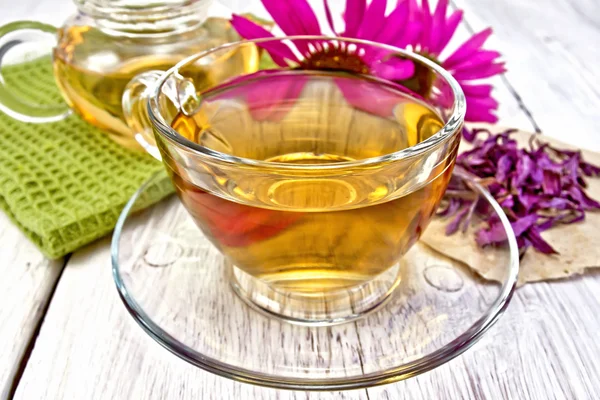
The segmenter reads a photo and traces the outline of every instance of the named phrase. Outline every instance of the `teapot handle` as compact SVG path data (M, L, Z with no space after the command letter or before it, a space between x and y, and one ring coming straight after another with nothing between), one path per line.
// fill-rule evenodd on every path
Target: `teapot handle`
M153 91L155 85L164 73L163 71L153 70L139 74L130 81L126 87L122 99L122 105L125 121L133 133L135 139L144 149L148 153L158 160L162 159L154 138L151 120L148 111L148 102Z
M61 120L69 116L72 112L66 104L40 105L32 104L26 101L13 91L6 86L6 82L1 73L1 69L5 63L4 57L10 49L22 43L34 41L41 35L56 34L57 30L54 26L34 21L18 21L0 27L0 110L16 120L32 123L45 123ZM34 33L33 39L30 33Z

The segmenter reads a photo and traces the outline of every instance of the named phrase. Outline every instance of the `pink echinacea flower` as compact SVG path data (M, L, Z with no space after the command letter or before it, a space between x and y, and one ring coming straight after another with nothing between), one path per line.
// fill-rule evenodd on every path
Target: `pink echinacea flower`
M465 120L471 122L482 122L495 123L498 119L494 113L498 107L498 102L493 98L492 93L493 85L481 81L506 71L504 63L499 61L500 53L496 51L484 49L483 46L493 31L488 28L474 35L459 46L448 56L440 57L456 32L458 26L462 20L463 10L457 10L448 15L448 0L439 0L435 9L431 11L428 0L422 0L418 16L422 28L418 37L412 44L415 51L434 61L449 71L458 82L462 88L467 101L467 111Z

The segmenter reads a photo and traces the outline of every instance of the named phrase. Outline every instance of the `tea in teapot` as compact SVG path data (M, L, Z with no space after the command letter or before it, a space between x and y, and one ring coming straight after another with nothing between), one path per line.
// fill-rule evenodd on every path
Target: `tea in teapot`
M54 121L68 116L72 110L88 122L107 131L114 140L128 147L139 147L125 121L121 104L121 100L127 84L136 76L145 71L154 70L167 70L188 56L239 39L227 19L207 16L211 0L167 0L143 3L138 0L75 0L79 13L67 20L63 27L57 29L49 25L30 21L15 22L0 28L0 52L14 44L15 40L24 41L26 31L36 30L48 33L57 33L56 45L53 51L53 63L56 82L67 104L44 108L22 102L17 95L5 89L0 94L0 102L4 111L9 111L14 118L25 121L41 123ZM210 64L196 65L195 78L209 83L217 75L229 68L245 70L257 62L256 53L238 54L233 49L230 55L214 60Z

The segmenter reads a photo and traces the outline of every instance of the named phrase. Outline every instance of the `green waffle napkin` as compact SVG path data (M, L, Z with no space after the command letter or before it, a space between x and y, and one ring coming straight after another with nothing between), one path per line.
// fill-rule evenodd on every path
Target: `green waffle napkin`
M74 115L60 122L44 124L31 124L19 122L0 112L0 207L11 219L40 249L48 258L56 258L67 254L92 241L109 233L113 228L120 212L129 198L142 183L157 171L164 171L162 164L144 153L125 149L108 138L106 134ZM51 62L47 57L21 64L5 67L2 72L6 85L31 104L50 104L63 101L54 80ZM168 179L160 179L153 189L149 191L142 205L147 206L161 199L173 190Z

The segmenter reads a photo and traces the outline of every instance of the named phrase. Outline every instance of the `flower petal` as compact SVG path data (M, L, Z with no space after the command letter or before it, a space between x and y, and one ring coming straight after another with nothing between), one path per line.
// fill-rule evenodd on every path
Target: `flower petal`
M421 13L421 18L422 24L421 35L420 40L421 48L427 50L429 49L431 44L430 42L432 23L432 17L428 0L422 0Z
M381 78L394 81L408 79L414 75L415 71L415 64L410 60L406 60L391 56L391 58L385 61L372 64L371 68L375 75Z
M558 252L549 244L542 238L537 229L533 228L527 232L527 237L535 249L545 254L558 254Z
M410 44L414 44L419 37L421 33L423 28L423 24L419 21L410 21L407 25L403 33L393 45L403 48Z
M287 35L304 35L305 34L303 22L294 17L296 11L295 8L290 6L287 0L262 0L263 5L278 26Z
M376 115L383 117L389 117L393 115L394 108L403 101L401 96L396 92L379 85L374 85L369 82L359 82L354 79L344 78L334 78L334 81L341 91L345 99L349 104L358 109Z
M329 1L327 0L323 0L324 7L327 20L328 23L330 28L334 35L335 33L336 35L335 27L334 29L334 24L332 14L329 5Z
M320 35L321 31L315 14L306 0L263 0L262 2L266 9L277 24L286 35ZM300 52L306 55L310 52L306 41L296 41L295 44Z
M297 77L273 77L268 80L259 81L250 84L255 87L249 87L246 92L246 99L249 111L255 120L260 121L266 120L273 121L279 121L289 112L295 101L300 95L309 77L295 76Z
M406 24L409 14L409 2L405 0L399 2L395 9L390 13L383 24L383 28L373 40L381 43L392 44L393 40L403 32L407 28Z
M467 105L472 108L486 109L488 110L493 109L497 109L497 108L499 104L496 100L491 97L486 97L488 98L468 98L467 101Z
M465 116L465 120L471 122L481 122L496 123L499 119L488 110L484 110L478 109L471 107L469 107L467 102L467 110Z
M446 68L452 68L456 64L461 61L469 57L481 47L492 33L492 28L488 28L476 34L469 39L465 42L449 57L443 63Z
M435 54L440 54L445 48L453 36L458 26L462 19L463 14L463 10L457 10L446 20L443 34L438 43L437 47L433 50Z
M474 54L470 57L454 65L452 68L453 71L457 71L470 68L479 67L483 66L485 64L493 64L494 60L500 57L502 55L496 51L484 50L480 50Z
M490 97L493 89L493 87L491 84L475 85L461 84L461 87L465 95L466 96L471 98L476 97L480 97L484 98L486 97Z
M474 141L473 149L462 153L456 159L457 166L469 172L484 182L489 191L502 206L511 223L521 254L531 246L544 253L553 253L554 249L543 239L540 233L557 225L574 223L584 220L586 211L600 209L600 202L590 198L584 189L581 153L576 151L556 149L535 139L530 141L529 148L520 147L517 141L511 137L511 129L495 135L484 129L474 130L470 136ZM476 206L476 212L488 223L488 227L477 232L476 240L481 245L496 243L502 238L499 220L491 211ZM450 180L447 193L459 193L466 185ZM460 210L455 206L450 213L450 206L444 213L449 216L455 215ZM468 112L475 111L485 116L483 111L468 104ZM479 133L486 133L488 138L481 138ZM464 196L461 201L473 201Z
M372 0L365 13L362 19L362 22L356 37L363 39L375 39L384 26L386 5L387 5L387 0Z
M506 72L506 70L503 63L499 63L495 64L491 64L480 68L475 67L454 72L453 75L455 79L459 80L473 80L487 78L499 74Z
M241 37L249 40L253 39L274 37L271 33L259 25L243 17L234 14L231 20L231 24ZM298 61L296 57L289 47L280 41L272 41L274 42L262 43L260 46L269 52L274 62L283 67L288 66L288 63L284 60Z
M445 233L447 235L451 235L457 232L461 224L466 217L469 210L469 206L463 206L456 214L454 219L446 226Z
M489 229L485 229L483 228L477 231L475 240L480 247L483 247L487 245L504 242L506 239L506 232L502 224L498 221L491 221L489 224Z
M521 236L522 234L536 223L539 217L535 214L531 214L521 218L518 221L510 223L515 235L516 236Z
M495 176L496 180L502 182L506 180L508 175L513 169L513 162L512 158L508 153L500 157L497 163L497 170Z
M313 10L307 0L287 0L289 10L291 10L291 17L295 19L300 26L302 26L303 32L302 34L309 35L321 35L321 31L318 20ZM281 2L286 2L281 0L275 0Z
M345 22L345 28L344 32L342 36L349 37L355 37L361 24L362 18L365 12L367 0L347 0L345 9L343 17Z
M448 0L439 0L433 15L432 23L432 27L430 32L430 36L429 51L434 54L437 54L437 49L444 33L446 11L447 13Z
M397 37L392 39L390 44L404 49L408 45L417 46L421 33L424 27L424 25L421 19L421 11L416 1L417 0L401 0L401 4L405 4L408 9L408 16L407 20L402 28L401 34L397 35Z
M513 186L517 187L521 187L525 182L530 175L532 175L536 168L534 161L526 154L522 154L517 163L516 174L512 181Z

